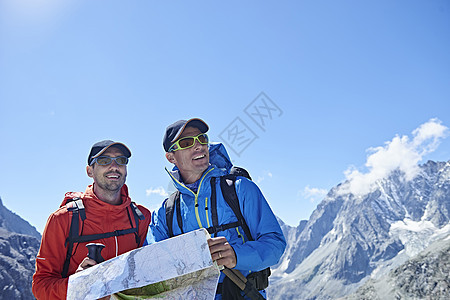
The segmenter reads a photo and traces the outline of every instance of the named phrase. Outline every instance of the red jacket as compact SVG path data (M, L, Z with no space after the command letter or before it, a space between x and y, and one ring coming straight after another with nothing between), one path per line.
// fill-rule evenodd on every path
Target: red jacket
M65 241L69 234L72 213L67 210L72 206L73 202L66 203L67 200L76 197L82 197L87 219L80 223L80 234L82 225L84 222L83 235L96 234L131 228L130 219L135 228L134 216L130 208L130 199L126 185L123 186L121 191L122 205L112 205L99 200L93 192L93 186L89 185L84 193L67 193L60 209L50 215L43 233L40 249L36 261L36 271L33 276L32 289L34 296L38 299L66 299L67 292L68 278L62 278L62 271L67 251ZM128 234L116 237L112 237L95 241L106 246L101 253L102 257L106 260L142 246L146 236L151 217L149 210L138 204L139 209L145 215L145 220L139 220L139 229L140 245L136 243L135 234ZM68 276L74 273L83 259L87 256L88 251L84 243L74 243L73 254L70 261Z

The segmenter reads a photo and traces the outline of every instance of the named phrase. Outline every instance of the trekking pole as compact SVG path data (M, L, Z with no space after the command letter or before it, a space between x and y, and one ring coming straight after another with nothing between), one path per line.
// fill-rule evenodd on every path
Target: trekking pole
M226 276L230 278L232 282L236 284L241 290L244 290L245 288L246 281L244 281L230 269L228 268L224 268L222 271ZM242 276L242 273L241 274Z
M88 248L88 256L91 260L92 259L98 263L100 263L104 261L104 259L101 255L101 251L105 248L105 245L100 243L90 243L85 246Z
M222 271L225 275L243 291L246 296L253 300L264 300L264 298L258 291L247 279L239 270L231 269L225 267Z

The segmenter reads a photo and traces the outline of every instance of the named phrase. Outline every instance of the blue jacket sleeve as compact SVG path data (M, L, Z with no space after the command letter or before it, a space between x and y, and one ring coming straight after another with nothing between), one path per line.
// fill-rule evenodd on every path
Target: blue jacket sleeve
M149 232L147 236L147 241L150 245L151 242L158 242L165 239L169 238L167 224L166 225L165 203L167 199L162 203L162 205L157 211L155 210L154 209L152 217L152 221L150 224L150 228Z
M237 262L236 269L245 270L261 270L277 263L285 250L286 245L286 241L279 224L269 205L260 190L255 183L245 178L239 178L236 182L236 189L240 204L240 208L252 235L254 241L248 241L244 244L238 244L232 245L237 257Z

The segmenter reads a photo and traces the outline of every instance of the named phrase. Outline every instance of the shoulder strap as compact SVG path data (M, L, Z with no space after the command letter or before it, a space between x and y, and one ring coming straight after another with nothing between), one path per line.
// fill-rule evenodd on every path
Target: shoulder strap
M130 205L135 221L136 229L136 231L134 232L137 245L139 246L140 245L139 226L139 220L144 220L145 218L145 217L134 202L131 202ZM128 214L129 219L131 224L131 219L129 215L130 214ZM132 223L131 226L133 227ZM128 209L127 212L128 213Z
M211 194L210 198L211 202L211 215L213 228L217 228L219 226L218 221L217 203L216 194L216 182L215 184L216 178L214 177L212 177L210 181L211 190ZM210 231L211 234L215 234L216 232L211 233Z
M70 262L70 259L72 255L73 247L74 242L69 239L71 237L79 237L79 218L80 216L83 222L86 218L85 210L82 199L77 197L67 201L70 202L74 201L74 205L67 210L72 211L71 225L69 231L69 236L66 240L65 245L69 244L68 247L65 262L64 260L63 270L61 274L63 278L67 277L68 270Z
M216 178L212 177L210 182L211 190L211 198L210 196L211 204L211 210L212 226L206 228L208 232L212 235L214 234L214 235L221 231L224 231L230 229L235 228L241 225L241 223L239 220L235 222L224 224L219 225L218 222L217 202L216 191Z
M176 204L177 218L178 227L180 228L182 234L184 233L183 228L183 224L182 220L181 209L180 192L178 192L175 204Z
M166 223L167 224L169 237L173 237L174 236L173 229L173 221L174 209L176 205L177 215L177 222L180 229L182 233L183 233L182 219L180 205L180 193L177 189L177 191L173 192L166 201L165 203Z
M131 202L130 206L131 206L133 213L136 216L134 217L138 217L139 220L145 220L145 216L144 215L140 210L135 203L136 202Z
M249 240L254 240L251 234L248 226L242 214L240 209L239 200L236 193L235 184L236 176L229 174L230 175L220 176L220 185L224 199L233 211L243 229L245 234Z
M231 174L224 176L220 177L220 184L223 197L227 203L232 209L238 221L219 225L218 222L217 204L216 189L216 178L211 178L210 184L211 188L211 211L212 225L206 230L211 234L215 234L218 232L223 231L240 226L243 228L245 234L249 240L253 240L250 231L242 214L240 209L239 202L236 192L234 183L236 179L236 175Z
M96 240L109 238L115 236L120 236L128 234L133 233L137 234L138 230L136 226L132 228L125 229L121 230L118 230L111 232L95 234L78 236L76 237L68 237L67 240L68 243L79 243L88 242ZM139 246L139 241L137 238L136 242Z

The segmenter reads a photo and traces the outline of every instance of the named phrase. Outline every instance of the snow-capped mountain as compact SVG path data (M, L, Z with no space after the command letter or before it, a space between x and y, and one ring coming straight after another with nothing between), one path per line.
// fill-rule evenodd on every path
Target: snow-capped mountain
M420 167L418 175L411 180L407 180L402 172L396 171L385 178L377 181L375 187L367 195L357 195L346 191L344 183L333 188L315 210L308 221L302 221L297 228L283 226L288 242L288 247L280 262L273 270L269 292L271 299L335 299L352 293L370 278L377 279L416 255L435 241L446 238L450 233L450 162L437 162L429 161Z

